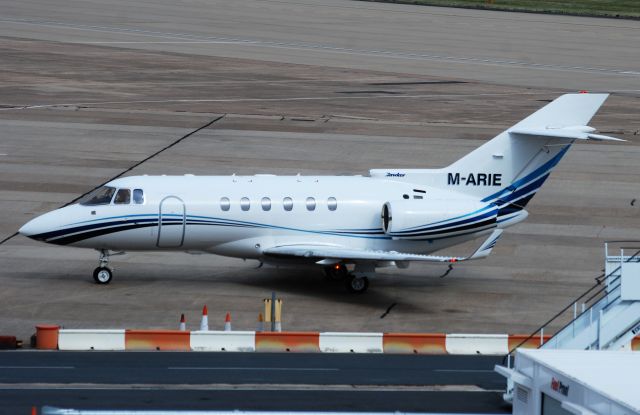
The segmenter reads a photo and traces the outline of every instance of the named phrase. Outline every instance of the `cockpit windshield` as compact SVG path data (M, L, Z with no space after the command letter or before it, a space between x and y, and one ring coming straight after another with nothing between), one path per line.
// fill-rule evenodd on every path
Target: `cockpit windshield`
M115 188L108 186L104 186L95 190L84 197L77 203L86 206L105 205L110 203L116 190Z

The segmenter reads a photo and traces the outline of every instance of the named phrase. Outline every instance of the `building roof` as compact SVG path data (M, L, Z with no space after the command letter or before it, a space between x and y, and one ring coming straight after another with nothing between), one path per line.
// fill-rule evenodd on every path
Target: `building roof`
M637 381L637 377L640 372L640 352L624 351L592 350L564 350L542 349L518 349L518 354L526 357L618 403L640 412L640 395Z

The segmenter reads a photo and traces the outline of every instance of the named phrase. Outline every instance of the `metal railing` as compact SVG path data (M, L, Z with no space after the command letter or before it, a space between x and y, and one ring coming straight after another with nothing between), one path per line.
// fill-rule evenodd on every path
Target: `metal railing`
M620 265L607 274L606 271L594 279L596 283L545 322L517 345L510 349L503 359L503 364L507 362L507 367L511 367L511 358L515 350L539 336L541 348L544 343L544 330L562 317L566 317L567 310L573 310L573 318L559 330L549 341L559 342L558 336L571 334L571 338L575 338L576 331L586 327L583 323L589 322L591 324L600 317L601 312L604 312L619 301L620 296L622 262L640 262L640 241L606 241L605 246L605 261L610 262L620 262ZM609 244L634 244L633 248L620 246L620 256L609 255ZM636 251L630 256L624 257L624 249L632 249ZM578 314L578 304L581 304L581 310Z

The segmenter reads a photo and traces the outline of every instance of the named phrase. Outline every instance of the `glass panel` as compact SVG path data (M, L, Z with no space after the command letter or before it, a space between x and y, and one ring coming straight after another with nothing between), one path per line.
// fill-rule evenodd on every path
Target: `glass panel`
M134 189L133 194L133 199L135 204L143 204L144 202L144 194L142 189Z
M334 197L329 197L328 200L328 209L331 211L335 211L337 208L337 199Z
M131 197L131 193L129 189L119 189L114 199L114 203L117 204L129 204L130 202Z
M250 202L249 198L245 197L243 197L240 204L243 211L248 211L250 208Z
M222 197L220 200L220 206L223 212L224 211L229 211L230 207L230 199L226 197Z
M270 198L266 197L263 197L261 202L262 208L265 211L270 211L271 209L271 202Z
M293 208L293 200L289 197L285 197L283 200L283 206L285 211L291 211Z
M306 200L306 204L307 210L311 211L315 210L316 204L316 202L314 198L312 197L308 197Z
M560 401L555 399L544 393L542 393L542 406L541 415L569 415L572 413L562 407Z
M103 186L95 190L84 197L77 203L87 206L101 205L105 205L110 203L116 189L112 187L107 186Z

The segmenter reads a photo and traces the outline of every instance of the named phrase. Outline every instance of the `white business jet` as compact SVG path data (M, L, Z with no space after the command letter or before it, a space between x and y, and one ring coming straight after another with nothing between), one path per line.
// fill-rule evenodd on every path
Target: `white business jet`
M33 239L53 244L96 249L100 252L99 263L93 274L96 284L108 284L114 272L108 266L110 254L126 251L195 251L259 261L269 264L314 264L323 267L330 278L346 280L348 289L355 293L365 292L377 267L407 268L412 261L450 263L487 257L505 228L525 220L528 214L524 209L575 140L622 140L597 134L587 124L609 95L605 94L568 94L560 97L449 166L438 169L393 169L371 170L369 176L282 176L266 175L244 176L138 176L116 179L86 196L77 203L42 215L25 224L18 232ZM470 256L431 256L433 252L480 237L486 238Z

